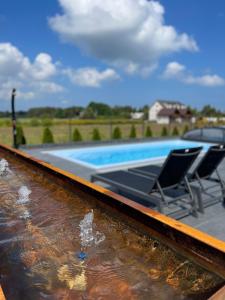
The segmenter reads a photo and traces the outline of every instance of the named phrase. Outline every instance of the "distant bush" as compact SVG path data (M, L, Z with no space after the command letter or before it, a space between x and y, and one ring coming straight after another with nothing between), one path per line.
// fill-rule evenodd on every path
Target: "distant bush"
M20 145L24 145L26 144L26 140L23 130L22 126L17 126L16 130L17 132L16 141L18 146Z
M43 144L54 143L54 140L52 132L47 126L46 128L44 128L42 140Z
M145 137L152 137L153 136L152 131L150 126L147 126L145 133Z
M34 118L32 118L29 123L30 126L32 127L36 127L40 125L40 121L38 119Z
M82 141L82 137L80 131L76 128L75 127L73 134L73 138L71 139L75 142Z
M185 125L184 129L183 130L183 134L184 134L190 130L188 125Z
M169 135L167 127L163 126L161 133L161 136L164 137Z
M53 121L51 119L45 118L46 119L42 119L42 126L47 127L49 127L53 125Z
M173 128L172 135L174 136L178 136L179 135L179 131L177 127L176 126Z
M132 138L136 138L136 129L134 125L132 125L131 128L129 137Z
M92 139L93 141L97 141L101 140L101 136L99 130L96 128L94 128L92 132Z
M119 127L115 127L113 131L113 133L112 138L115 139L121 139L122 137L121 129Z

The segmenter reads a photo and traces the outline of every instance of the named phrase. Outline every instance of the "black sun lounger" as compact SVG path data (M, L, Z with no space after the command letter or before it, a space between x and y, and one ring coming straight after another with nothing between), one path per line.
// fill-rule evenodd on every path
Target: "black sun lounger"
M182 149L171 151L159 174L153 178L145 175L133 173L133 172L123 170L92 175L91 182L98 181L106 183L116 188L120 192L126 192L132 195L143 199L156 206L160 212L164 213L165 208L170 204L178 204L174 213L165 213L175 218L181 218L191 212L197 215L197 210L196 203L189 185L185 177L190 167L200 152L202 148L198 147L199 148ZM183 187L180 183L184 181L188 184ZM177 210L178 205L180 205L180 210ZM184 199L188 201L184 202L180 201Z
M195 189L198 196L199 208L200 211L203 212L205 207L212 205L225 199L225 184L220 175L218 168L219 164L221 163L225 156L225 145L215 145L210 147L204 156L191 174L188 174L188 180L191 184L192 188ZM216 185L217 187L219 183L221 193L219 196L213 191L210 192ZM203 200L202 194L208 195L209 197ZM213 185L208 183L216 183ZM213 173L216 176L212 177Z
M206 153L192 173L187 176L188 180L191 185L192 190L194 190L197 195L198 203L198 207L200 212L204 212L204 208L214 204L225 198L225 185L217 169L219 165L225 156L225 145L215 145L210 147ZM147 176L156 177L160 173L163 166L151 165L129 169L132 172L138 173ZM222 196L213 195L213 193L209 193L209 190L213 188L219 184L222 192ZM205 194L209 196L208 198L203 200L202 194ZM209 185L208 182L215 183L215 185ZM214 174L216 174L216 178L211 177Z

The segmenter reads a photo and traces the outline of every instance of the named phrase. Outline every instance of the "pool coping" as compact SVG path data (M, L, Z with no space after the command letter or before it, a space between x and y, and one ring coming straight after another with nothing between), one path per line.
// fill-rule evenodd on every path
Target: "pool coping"
M215 238L192 227L173 219L122 196L115 193L109 190L70 173L62 170L34 157L20 150L17 150L9 146L1 145L0 143L0 149L4 150L37 167L63 180L77 188L90 194L97 198L100 197L103 201L99 200L99 203L104 202L104 205L108 205L137 222L146 229L157 238L176 250L176 251L208 269L225 279L225 242Z

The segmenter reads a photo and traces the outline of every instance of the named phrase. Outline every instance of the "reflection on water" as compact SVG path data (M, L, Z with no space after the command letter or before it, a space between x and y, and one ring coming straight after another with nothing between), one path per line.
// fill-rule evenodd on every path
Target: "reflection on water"
M89 196L79 191L72 192L49 179L43 174L36 172L9 157L4 157L8 160L11 171L10 179L6 176L1 175L0 180L0 261L1 283L9 299L106 299L161 299L207 299L203 295L221 282L221 279L197 266L148 236L140 235L113 215L98 208L96 202ZM80 260L76 254L85 249L87 256L85 260Z

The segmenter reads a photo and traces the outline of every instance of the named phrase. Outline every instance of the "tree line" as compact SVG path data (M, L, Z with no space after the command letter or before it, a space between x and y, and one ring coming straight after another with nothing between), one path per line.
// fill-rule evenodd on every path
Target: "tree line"
M66 108L52 107L38 107L29 109L26 111L20 111L22 110L17 111L17 117L26 118L72 118L79 117L85 119L94 119L100 117L108 117L129 118L132 111L133 112L137 110L131 106L114 106L112 107L106 104L102 103L94 102L90 102L86 107L74 106ZM10 111L0 112L0 117L10 117ZM145 108L141 108L142 111Z
M131 106L111 106L107 104L103 103L95 102L90 102L86 107L78 106L74 106L66 108L54 107L41 107L31 108L26 111L21 110L17 111L17 118L57 118L61 119L76 118L86 119L107 118L125 118L129 119L132 112L140 111L144 113L144 119L148 119L148 114L149 106L146 105L138 109ZM203 117L220 117L225 116L225 113L209 105L205 105L201 110L193 109L189 108L194 116ZM2 117L7 118L11 116L11 113L8 111L0 111L0 118Z

